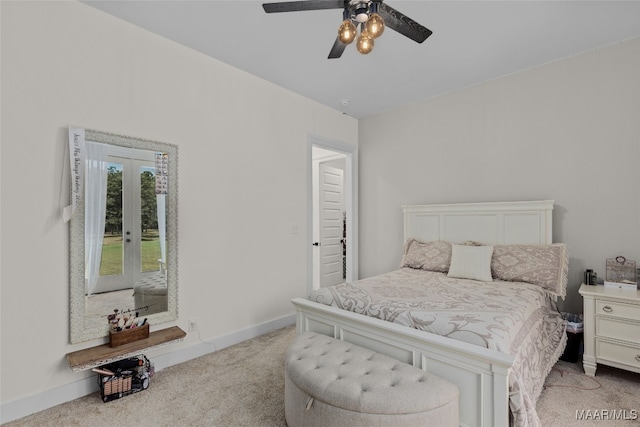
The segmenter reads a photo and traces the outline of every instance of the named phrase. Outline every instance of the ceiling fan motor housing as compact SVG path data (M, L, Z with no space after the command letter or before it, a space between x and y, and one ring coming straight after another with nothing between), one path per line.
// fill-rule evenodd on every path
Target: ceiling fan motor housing
M367 21L371 13L375 13L377 8L377 2L356 0L350 0L345 6L345 15L348 15L348 19L359 23L363 23Z

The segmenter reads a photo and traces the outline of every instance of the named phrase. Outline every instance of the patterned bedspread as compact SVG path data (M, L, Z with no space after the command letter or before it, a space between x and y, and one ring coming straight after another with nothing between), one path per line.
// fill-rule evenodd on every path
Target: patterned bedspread
M555 306L555 301L539 286L525 283L500 281L488 282L448 278L446 274L408 268L401 269L348 284L343 284L317 290L310 295L310 300L488 348L512 355L515 359L510 376L510 406L515 426L539 426L539 419L535 411L535 403L541 391L545 378L563 351L566 339L565 323Z

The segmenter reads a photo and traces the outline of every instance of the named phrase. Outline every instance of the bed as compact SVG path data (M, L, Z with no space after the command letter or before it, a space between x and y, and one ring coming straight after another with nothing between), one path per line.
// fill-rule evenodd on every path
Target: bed
M298 332L313 331L344 340L396 358L453 382L460 389L460 423L465 426L539 426L535 403L548 373L562 353L566 342L565 323L555 306L555 299L566 293L567 257L565 245L552 244L552 219L553 201L404 206L404 249L400 269L352 283L316 290L307 299L295 298Z

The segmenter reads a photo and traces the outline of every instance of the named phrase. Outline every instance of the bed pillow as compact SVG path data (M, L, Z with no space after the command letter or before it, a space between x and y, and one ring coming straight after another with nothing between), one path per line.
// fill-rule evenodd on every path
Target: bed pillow
M448 277L478 280L487 282L493 280L491 272L491 263L493 251L493 246L480 246L458 245L454 244L452 247L452 254L450 267L448 273Z
M551 244L549 245L495 245L491 265L491 270L494 277L501 280L510 281L517 281L535 284L541 286L555 296L565 297L568 278L568 253L564 244Z
M422 242L412 238L406 241L404 249L401 267L408 267L430 271L446 273L449 269L451 258L451 246L450 242L440 241Z

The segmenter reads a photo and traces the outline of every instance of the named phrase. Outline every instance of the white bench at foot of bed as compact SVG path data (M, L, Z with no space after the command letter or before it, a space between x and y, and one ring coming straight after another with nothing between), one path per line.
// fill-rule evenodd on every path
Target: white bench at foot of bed
M385 321L342 310L300 298L292 300L297 312L297 333L311 331L349 342L410 364L454 383L460 391L460 425L464 426L505 427L509 425L508 397L509 393L509 372L513 362L512 356L492 350Z

